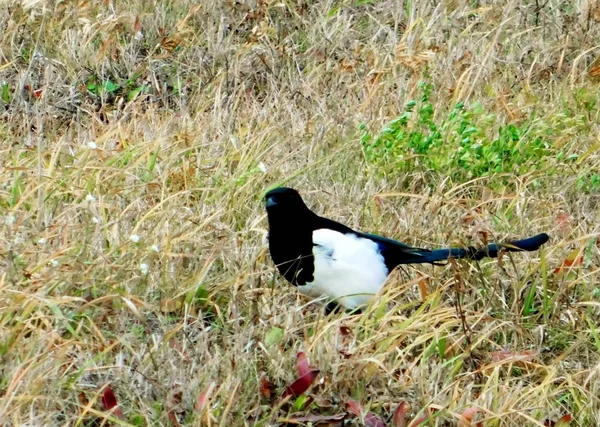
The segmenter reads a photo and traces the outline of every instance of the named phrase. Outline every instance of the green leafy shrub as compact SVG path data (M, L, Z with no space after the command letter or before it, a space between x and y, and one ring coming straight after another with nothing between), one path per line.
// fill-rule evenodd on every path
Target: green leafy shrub
M403 112L378 134L374 136L362 125L361 143L367 162L382 168L382 172L389 173L416 170L424 170L436 172L444 172L456 179L467 179L499 173L513 173L518 174L545 167L547 159L554 158L551 141L552 128L533 117L519 124L509 123L498 125L496 115L487 113L478 102L468 106L462 103L457 103L447 116L442 118L436 117L434 105L431 101L432 85L424 82L420 84L422 95L419 101L410 101Z

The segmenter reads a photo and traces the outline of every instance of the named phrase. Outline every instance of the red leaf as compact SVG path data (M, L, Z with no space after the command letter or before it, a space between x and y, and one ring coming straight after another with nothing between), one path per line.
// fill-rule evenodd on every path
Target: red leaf
M371 412L368 412L364 419L364 423L365 427L385 427L384 423L378 416Z
M438 413L438 409L430 407L427 410L424 414L414 419L409 423L408 427L417 427L428 421L437 411Z
M110 386L107 385L103 390L102 399L102 406L105 411L112 411L114 415L122 419L125 418L121 408L118 407L118 402L116 397Z
M308 360L304 352L299 352L297 355L297 368L298 376L301 377L307 374L311 369L310 369Z
M565 415L556 421L547 419L544 423L544 427L562 427L570 425L570 424L572 420L572 416L569 414L565 414Z
M271 383L264 372L263 372L260 379L260 392L264 397L268 399L272 397L272 393L275 387L273 383Z
M168 417L170 422L173 427L180 427L180 424L177 419L176 415L174 411L169 411L168 413Z
M347 336L351 335L351 330L348 326L342 325L339 329L341 335L343 336Z
M559 274L564 270L574 266L579 266L583 264L584 259L584 255L585 245L580 245L582 246L576 248L571 251L563 261L561 265L554 270L554 274Z
M347 402L350 412L360 418L363 418L363 420L365 427L385 427L385 425L381 419L376 415L374 413L370 412L363 416L364 411L360 404L355 401L351 399Z
M406 413L406 404L405 402L401 402L396 409L393 414L392 423L393 427L405 427L406 425L405 417Z
M211 394L215 386L215 382L211 382L200 394L197 399L196 404L196 409L198 412L202 412L206 407L208 403Z
M567 424L571 422L573 418L571 414L565 414L564 416L560 418L557 422L560 423L567 423Z
M102 403L105 410L110 410L117 406L118 402L115 395L110 386L106 386L104 390L103 389Z
M286 388L282 396L284 398L291 395L297 397L304 393L311 385L314 381L318 375L320 371L316 369L312 369L304 375L299 378Z
M421 273L417 272L418 277L419 275L418 285L421 296L421 300L423 300L423 301L427 298L428 294L429 276L422 275Z
M424 414L414 419L409 425L409 427L418 427L429 419L429 415L428 414Z
M85 393L84 392L80 392L78 395L78 399L81 406L87 406L89 402L89 401Z
M357 402L352 399L350 399L347 403L350 412L355 415L361 418L363 411L362 407L357 403Z
M474 417L478 411L478 407L470 407L464 410L458 423L458 427L469 427L473 424L472 423Z
M478 411L478 408L476 407L471 407L466 409L463 411L462 418L466 421L472 421L474 416L475 416Z
M139 17L136 17L134 24L134 33L138 33L142 31L142 26L141 21Z

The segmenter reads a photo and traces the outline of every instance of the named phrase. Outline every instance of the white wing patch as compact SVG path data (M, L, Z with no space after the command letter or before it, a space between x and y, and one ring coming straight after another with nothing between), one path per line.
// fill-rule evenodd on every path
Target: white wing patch
M320 229L313 232L314 280L298 288L303 293L315 297L325 297L335 300L345 307L351 309L366 305L369 301L379 290L387 278L388 272L383 258L376 243L368 239L361 238L353 234L345 234L328 229Z

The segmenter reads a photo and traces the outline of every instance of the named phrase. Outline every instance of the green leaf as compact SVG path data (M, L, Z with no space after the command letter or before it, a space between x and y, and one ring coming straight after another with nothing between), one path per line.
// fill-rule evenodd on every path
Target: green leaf
M148 86L146 85L141 85L129 91L127 97L127 101L129 102L133 100L139 96L137 95L144 94L148 94L150 90Z
M149 172L153 172L154 169L156 164L157 158L159 152L159 148L157 148L155 152L151 154L148 164L148 170Z
M303 395L298 396L294 402L294 409L297 411L303 410L305 407L310 398L309 396L303 394Z
M536 309L534 305L534 300L535 296L536 288L535 286L531 286L525 300L523 309L523 313L526 317L536 312Z
M446 343L446 337L441 337L437 342L437 346L438 354L441 359L445 359Z
M140 86L128 92L127 99L128 103L129 102L135 99L142 91L142 86Z
M284 330L278 327L274 327L269 330L265 337L265 344L270 347L276 345L282 341L284 334Z
M116 91L121 87L109 80L106 80L103 85L103 89L105 92L112 93Z
M10 94L9 90L8 83L4 83L2 86L2 94L1 96L3 101L7 104L11 103L10 102Z

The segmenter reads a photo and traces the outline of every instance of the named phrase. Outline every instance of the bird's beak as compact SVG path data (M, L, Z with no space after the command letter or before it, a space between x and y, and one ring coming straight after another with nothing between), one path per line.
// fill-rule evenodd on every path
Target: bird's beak
M276 205L277 204L274 197L269 197L266 201L266 207L267 209L272 207Z

